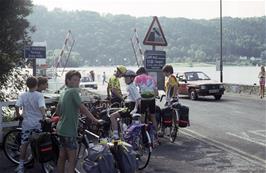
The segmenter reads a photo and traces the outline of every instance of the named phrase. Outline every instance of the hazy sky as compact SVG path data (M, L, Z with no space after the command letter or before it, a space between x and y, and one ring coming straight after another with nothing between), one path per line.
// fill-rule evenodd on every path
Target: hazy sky
M64 10L84 10L95 11L104 14L108 13L115 14L128 14L134 16L156 16L177 17L196 18L198 19L203 18L207 19L219 17L220 13L219 10L220 0L33 0L33 3L37 5L42 5L46 6L49 10L53 10L55 8L60 8ZM266 0L223 0L223 16L241 17L245 17L264 16L266 7Z

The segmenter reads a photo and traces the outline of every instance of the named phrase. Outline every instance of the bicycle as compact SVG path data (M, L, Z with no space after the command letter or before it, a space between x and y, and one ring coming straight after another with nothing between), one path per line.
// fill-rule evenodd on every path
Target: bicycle
M21 125L22 119L20 119L19 122L19 127L10 131L4 136L3 143L3 148L5 156L13 163L18 164L19 164L20 149L21 141L21 136L22 130ZM31 145L28 145L26 154L27 152L26 159L24 165L28 165L34 163L34 155L32 154L33 148L31 148ZM42 171L46 173L48 173L47 170L49 165L47 161L46 163L41 163ZM57 141L55 134L52 134L51 137L52 141L55 142ZM60 151L58 149L54 148L54 151L56 152ZM43 121L40 123L44 123Z
M85 158L88 154L89 148L90 148L90 144L93 143L90 137L88 136L93 136L94 138L99 139L100 137L87 129L88 127L86 120L87 117L80 117L79 120L80 124L79 124L77 141L78 143L77 156L76 161L76 165L75 172L78 173L82 170L82 165L78 165L78 161ZM57 164L57 160L59 156L59 144L58 139L56 144L58 148L58 152L56 154L56 159L43 163L43 169L45 173L50 173L54 172L55 169ZM94 143L98 143L96 142L94 141ZM99 126L102 127L102 126L103 125Z
M173 99L165 108L163 108L161 112L162 112L160 123L160 127L163 134L168 127L169 129L169 134L166 135L169 136L170 142L174 143L174 142L176 139L179 127L179 119L178 110L180 109L181 105L178 101L177 99ZM162 95L160 99L160 103L162 100L164 96L165 98L165 95Z
M130 113L128 116L122 117L117 120L118 126L118 130L120 138L121 139L127 143L129 143L137 153L138 165L138 169L141 170L147 167L147 166L149 162L152 150L152 138L150 137L151 125L152 124L148 124L140 123L140 116L135 116L131 117ZM122 111L126 109L127 108L121 107L123 108L116 108L108 107L107 109L103 110L100 118L108 122L110 122L110 117L111 113L118 111ZM110 132L106 132L111 130L109 125L109 129L107 128L106 128L104 133L106 138L107 137L111 137ZM125 102L121 104L125 105Z

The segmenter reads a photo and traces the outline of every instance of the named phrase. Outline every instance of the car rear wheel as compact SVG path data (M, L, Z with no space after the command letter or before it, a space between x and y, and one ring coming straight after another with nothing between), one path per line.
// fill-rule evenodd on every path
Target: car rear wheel
M196 91L193 89L191 89L189 95L191 100L197 100L198 96Z
M216 100L220 100L222 96L223 95L214 95L215 99Z

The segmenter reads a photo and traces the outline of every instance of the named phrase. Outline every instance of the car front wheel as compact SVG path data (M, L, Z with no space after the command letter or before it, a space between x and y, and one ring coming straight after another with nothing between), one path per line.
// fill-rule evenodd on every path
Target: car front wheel
M222 96L223 95L214 95L215 99L216 100L220 100Z
M197 100L198 96L196 91L193 89L191 90L190 91L189 95L191 100Z

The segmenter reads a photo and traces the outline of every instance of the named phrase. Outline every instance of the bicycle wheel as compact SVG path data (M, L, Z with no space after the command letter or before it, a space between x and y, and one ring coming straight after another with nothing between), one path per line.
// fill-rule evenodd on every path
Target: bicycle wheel
M173 143L175 142L173 141L175 141L177 136L178 128L179 127L175 126L171 128L170 134L169 139L170 137L170 142Z
M149 162L152 150L152 144L150 136L147 130L145 129L143 129L143 130L140 134L136 142L138 145L137 156L138 165L138 169L141 170L147 167L147 166Z
M4 136L3 143L3 149L6 156L10 161L16 164L19 164L20 151L21 139L21 129L15 129L10 131ZM32 154L30 145L28 145L26 154L27 152L26 158L24 164L25 162L25 166L33 161L33 156Z

